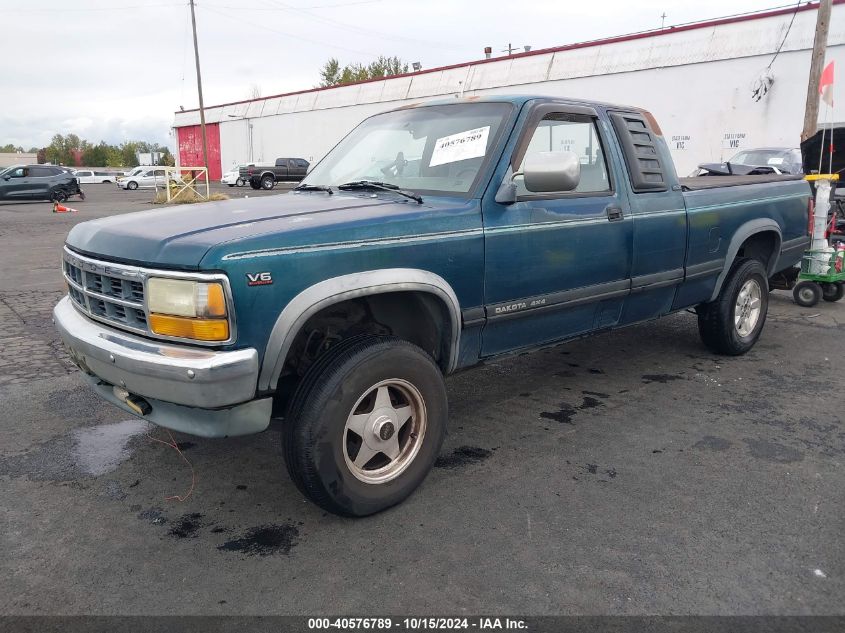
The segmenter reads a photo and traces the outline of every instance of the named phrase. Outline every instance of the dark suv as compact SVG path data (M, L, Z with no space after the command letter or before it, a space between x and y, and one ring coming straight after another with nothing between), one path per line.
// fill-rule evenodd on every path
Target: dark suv
M75 175L63 167L48 165L15 165L0 171L0 200L40 200L63 201L74 195L78 195L84 200L84 194Z

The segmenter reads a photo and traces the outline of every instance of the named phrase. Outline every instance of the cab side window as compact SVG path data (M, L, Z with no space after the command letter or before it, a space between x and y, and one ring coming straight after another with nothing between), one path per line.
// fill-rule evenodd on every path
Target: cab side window
M574 194L607 193L611 188L605 155L594 120L567 114L550 113L539 122L534 130L522 161L515 171L522 171L527 157L542 152L573 152L578 156L580 163L580 179L575 191L562 193L558 195ZM517 186L517 195L530 197L533 193L526 189L523 177L517 176L514 180Z
M29 177L48 177L54 175L53 170L48 167L36 166L29 168Z

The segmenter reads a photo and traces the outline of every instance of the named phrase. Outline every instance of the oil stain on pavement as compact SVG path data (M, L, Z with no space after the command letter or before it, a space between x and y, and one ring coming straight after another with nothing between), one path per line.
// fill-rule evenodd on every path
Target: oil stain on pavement
M435 463L435 467L449 469L456 469L483 461L492 456L492 451L478 447L466 446L467 445L456 448L451 455L442 455L438 457Z
M230 540L216 548L221 551L241 553L250 556L266 556L279 553L287 555L298 544L299 530L293 523L287 523L266 525L250 528L239 538Z

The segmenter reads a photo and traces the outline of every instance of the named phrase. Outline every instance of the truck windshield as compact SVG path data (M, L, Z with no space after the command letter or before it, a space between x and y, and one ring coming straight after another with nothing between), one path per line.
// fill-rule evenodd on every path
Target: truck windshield
M751 150L741 152L732 157L729 162L733 164L739 164L753 166L770 166L779 167L784 164L790 162L789 159L788 151L784 150Z
M421 193L467 194L488 160L512 106L506 103L464 103L413 108L385 113L365 120L337 145L311 172L302 185L321 186L334 186L357 181L377 181Z

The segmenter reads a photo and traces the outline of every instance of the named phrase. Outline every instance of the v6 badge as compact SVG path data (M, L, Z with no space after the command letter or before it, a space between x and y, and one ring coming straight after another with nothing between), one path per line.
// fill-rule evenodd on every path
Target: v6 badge
M269 285L273 283L272 276L271 272L260 272L258 273L246 273L247 281L247 286L256 286Z

